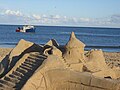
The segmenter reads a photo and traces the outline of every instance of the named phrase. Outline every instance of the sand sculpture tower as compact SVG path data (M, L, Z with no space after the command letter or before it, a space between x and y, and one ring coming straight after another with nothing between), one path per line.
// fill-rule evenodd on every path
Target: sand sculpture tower
M103 54L103 51L101 50L94 49L96 50L92 50L91 49L90 54L88 57L89 62L87 63L86 64L87 68L91 71L94 72L98 72L99 71L108 69L107 64L106 66L105 58Z
M72 64L84 62L84 50L85 44L78 40L75 35L74 32L72 32L69 40L65 47L66 47L66 51L63 55L63 56L65 60L68 64Z

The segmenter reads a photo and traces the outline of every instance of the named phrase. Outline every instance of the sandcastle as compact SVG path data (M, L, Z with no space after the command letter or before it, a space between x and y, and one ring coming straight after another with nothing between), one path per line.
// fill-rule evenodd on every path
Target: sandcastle
M61 48L58 43L54 40L53 39L48 42L44 46L35 44L34 43L23 40L21 40L18 44L4 60L9 60L8 58L12 57L8 63L9 69L7 66L7 72L2 74L0 81L0 90L51 90L120 90L120 79L119 81L120 75L120 69L118 68L111 68L107 66L102 50L93 50L89 51L85 54L84 48L85 44L77 39L73 31L68 42L65 46L65 49L63 46L61 50ZM20 57L14 60L16 61L11 68L10 63L10 62L14 61L13 56L18 56ZM23 45L22 47L21 45L21 41ZM3 68L1 71L4 72ZM26 46L26 48L23 47ZM3 64L2 62L1 65Z
M85 59L84 56L84 50L85 44L78 40L75 36L74 32L72 32L69 42L66 44L66 51L63 56L65 59L67 63L71 64L80 63L80 62L82 63L86 62L83 60Z

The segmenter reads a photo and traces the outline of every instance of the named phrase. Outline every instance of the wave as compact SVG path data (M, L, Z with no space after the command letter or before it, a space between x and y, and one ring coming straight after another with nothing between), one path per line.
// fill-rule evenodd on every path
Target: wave
M76 32L74 33L78 36L91 36L104 37L120 37L120 35L116 35L106 34L102 34L90 33L84 33ZM72 33L70 32L50 32L48 33L43 34L45 35L70 35Z
M3 43L0 43L0 45L17 45L17 43L11 42L7 42Z
M92 46L88 45L90 46L86 46L86 48L120 48L120 46Z
M85 33L75 32L76 35L80 35L89 36L97 36L110 37L120 37L120 35L116 35L104 34L97 34L89 33ZM58 33L61 34L71 34L71 32L60 32L62 33Z

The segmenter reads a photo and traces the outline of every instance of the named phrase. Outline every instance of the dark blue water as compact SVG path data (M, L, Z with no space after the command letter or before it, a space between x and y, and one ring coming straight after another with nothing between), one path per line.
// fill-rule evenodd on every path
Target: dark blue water
M36 28L36 33L21 33L15 32L15 30L18 26L18 25L0 25L0 47L14 47L16 44L20 39L24 39L38 44L43 44L50 40L51 39L56 39L56 40L60 45L64 45L68 42L69 38L71 32L74 31L76 35L76 37L86 44L87 47L85 48L86 50L90 49L95 48L99 49L100 48L104 50L105 51L116 52L120 52L120 28L100 28L82 27L67 27L49 26L35 26ZM23 27L21 26L19 26L19 27Z

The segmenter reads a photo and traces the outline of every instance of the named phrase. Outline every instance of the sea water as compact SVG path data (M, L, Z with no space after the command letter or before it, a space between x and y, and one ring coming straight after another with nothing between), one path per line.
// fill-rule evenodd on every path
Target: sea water
M23 33L17 32L15 31L17 27L22 27L22 25L0 25L0 47L15 47L15 46L18 42L20 39L24 39L38 44L44 44L50 40L51 39L55 39L60 45L64 45L68 42L71 32L74 31L76 35L77 38L86 44L85 50L96 49L103 49L103 51L114 52L120 52L120 28L107 28L89 27L74 27L56 26L35 26L36 30L36 32L34 33Z

